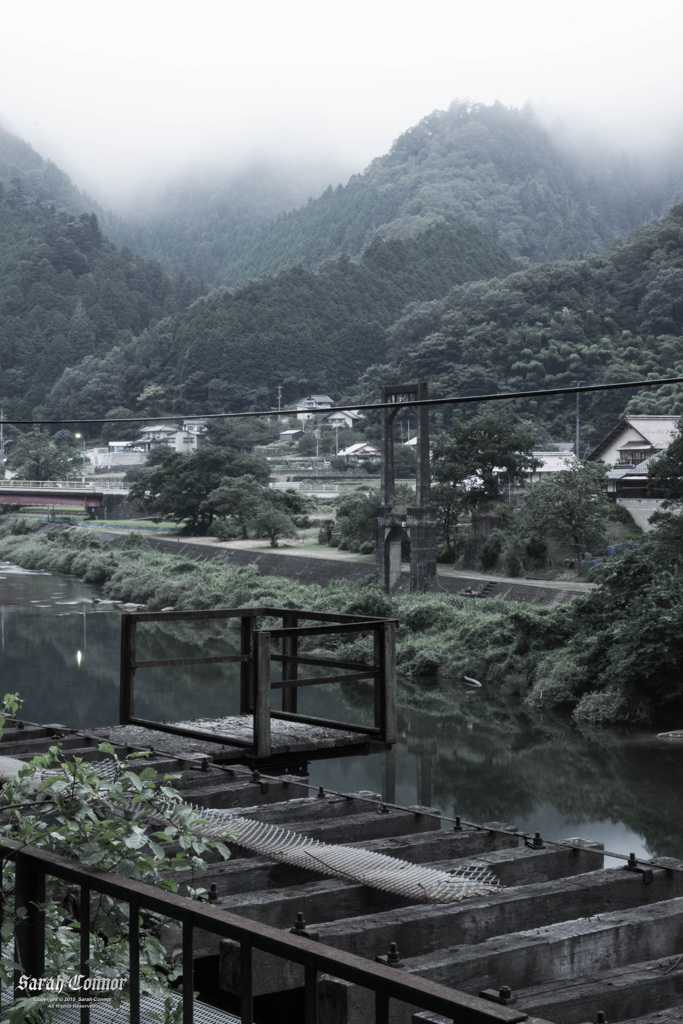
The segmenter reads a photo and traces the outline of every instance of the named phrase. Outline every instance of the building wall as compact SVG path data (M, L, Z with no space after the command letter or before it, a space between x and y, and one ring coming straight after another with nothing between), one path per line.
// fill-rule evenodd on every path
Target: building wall
M618 462L620 457L619 448L629 441L644 441L642 435L634 428L630 426L623 430L601 454L599 461L611 466Z

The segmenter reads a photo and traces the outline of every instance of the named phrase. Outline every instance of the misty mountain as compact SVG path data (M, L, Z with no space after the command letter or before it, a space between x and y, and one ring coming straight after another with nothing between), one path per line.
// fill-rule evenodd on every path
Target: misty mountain
M663 219L641 227L602 254L583 259L556 261L518 271L501 280L492 280L456 286L446 298L405 312L387 333L387 361L364 371L364 399L377 400L380 381L428 379L433 397L557 388L577 383L596 384L683 375L683 204L679 204ZM683 386L665 385L658 388L584 395L580 399L584 446L593 447L624 414L683 415ZM549 439L565 440L574 436L575 396L513 401L517 413L534 419ZM457 416L471 416L477 411L475 404L459 408Z
M364 173L352 176L347 185L329 186L322 195L298 209L282 214L255 234L241 222L233 223L234 213L215 192L201 200L212 216L200 218L195 231L189 224L184 236L190 251L204 245L211 256L217 279L228 285L273 273L299 262L308 270L344 253L356 258L376 238L412 238L434 223L464 223L476 226L506 247L513 256L539 262L600 251L611 239L663 214L672 203L683 198L683 171L646 168L636 162L596 155L583 159L554 140L530 111L456 102L446 111L436 111L397 138L389 153L374 160ZM162 261L169 262L162 244L153 253ZM163 223L161 208L155 218ZM170 210L169 231L174 217Z
M195 280L210 286L234 283L235 276L225 270L256 246L273 221L280 215L305 205L310 198L321 194L330 181L331 169L314 166L267 163L259 163L237 173L194 172L172 182L159 193L152 192L138 198L125 214L106 219L107 234L118 246L127 246L140 255L161 261L169 271L182 271Z
M177 411L199 413L269 408L276 400L278 385L284 385L282 400L286 403L300 397L301 390L338 392L356 384L360 372L370 363L385 359L386 329L409 302L425 302L448 291L455 283L508 274L516 265L507 252L476 228L461 224L439 224L411 240L374 241L357 262L344 255L313 273L298 265L234 291L220 290L192 304L185 312L152 325L134 341L120 344L113 353L91 355L79 365L66 369L48 395L42 410L50 417L95 417L123 404L147 416ZM111 404L102 405L106 394Z
M58 209L64 209L73 214L96 212L100 221L107 218L102 208L74 185L68 175L52 162L41 157L29 144L0 126L0 183L6 188L20 188L24 203L37 202L47 205L53 205Z
M25 165L21 176L13 175L8 188L0 182L0 401L7 417L29 418L64 369L96 351L103 352L140 334L151 321L172 314L196 297L196 290L187 279L171 280L160 264L134 256L129 250L119 251L104 237L95 213L74 215L37 202L28 194L26 181L40 184ZM106 388L102 399L108 406L112 391ZM36 174L41 175L47 168L37 165Z

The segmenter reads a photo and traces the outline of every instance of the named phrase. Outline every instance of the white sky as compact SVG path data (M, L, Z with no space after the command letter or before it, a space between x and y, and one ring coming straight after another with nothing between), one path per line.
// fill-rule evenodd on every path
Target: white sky
M77 184L104 200L208 157L235 163L270 155L294 160L326 158L348 171L362 170L372 158L386 152L396 136L436 108L446 108L454 97L519 106L529 101L548 116L568 118L622 147L659 142L683 128L683 7L678 0L654 0L637 4L622 0L575 0L571 5L545 0L349 0L333 4L315 0L125 0L106 4L100 0L0 0L0 121L70 173Z

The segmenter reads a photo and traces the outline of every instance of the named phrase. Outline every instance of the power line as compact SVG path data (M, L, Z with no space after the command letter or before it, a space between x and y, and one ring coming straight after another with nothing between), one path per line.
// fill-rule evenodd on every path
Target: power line
M668 385L683 383L683 376L635 381L515 392L506 392L483 395L420 399L408 399L399 402L371 403L360 404L352 401L346 404L328 407L323 410L325 415L339 411L361 410L369 411L395 408L399 405L409 407L455 405L461 404L587 393ZM74 417L67 419L5 419L3 423L16 426L28 425L35 426L81 424L101 424L158 422L164 420L190 419L215 420L280 416L297 416L301 408L277 410L273 409L257 411L216 413L212 414L193 414L175 413L152 416L82 418Z

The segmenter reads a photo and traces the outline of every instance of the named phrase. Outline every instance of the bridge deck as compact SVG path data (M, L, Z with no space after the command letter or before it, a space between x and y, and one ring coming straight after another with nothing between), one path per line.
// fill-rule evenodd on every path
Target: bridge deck
M56 505L92 508L103 507L104 499L102 488L80 481L29 481L12 479L0 482L0 505L25 506L52 506Z

